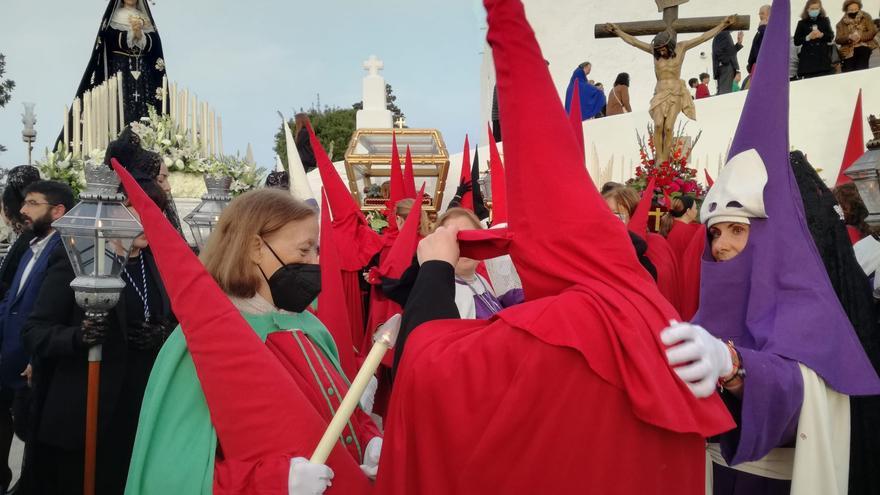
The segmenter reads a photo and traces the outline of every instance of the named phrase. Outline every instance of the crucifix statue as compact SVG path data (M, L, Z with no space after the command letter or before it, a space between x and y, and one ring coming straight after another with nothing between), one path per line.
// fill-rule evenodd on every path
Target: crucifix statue
M696 120L694 103L685 81L681 79L681 71L685 53L727 29L748 29L749 17L732 15L724 18L704 18L678 19L678 6L690 0L655 0L659 9L663 12L663 21L649 21L596 25L595 30L596 38L618 37L627 43L653 55L657 82L654 95L650 103L649 113L654 123L654 141L657 165L668 160L672 149L675 123L679 113L684 113L687 117ZM700 36L677 43L677 35L681 33L702 32ZM651 44L638 40L635 36L656 34Z

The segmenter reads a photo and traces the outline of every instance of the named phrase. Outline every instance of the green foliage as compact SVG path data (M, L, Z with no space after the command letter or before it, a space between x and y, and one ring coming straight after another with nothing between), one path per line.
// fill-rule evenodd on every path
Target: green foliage
M343 159L356 125L356 111L362 109L362 102L357 102L349 109L337 107L311 108L307 113L317 136L332 161L339 161ZM283 166L287 168L287 156L285 138L283 129L280 125L275 136L275 144L274 151L281 159ZM392 111L393 121L405 116L395 103L397 99L390 84L386 84L386 91L387 109ZM293 118L289 122L292 134L295 130L295 124Z
M8 79L4 79L5 69L6 64L4 55L0 52L0 108L4 107L10 100L12 91L14 89L15 85L14 81ZM2 145L0 145L0 152L6 151L6 148Z
M332 152L331 161L342 160L352 135L355 129L355 121L356 109L335 108L325 108L320 111L313 109L307 112L317 137L328 154ZM280 125L275 136L275 150L287 169L287 152L283 129ZM288 123L292 134L295 130L295 123L292 118Z

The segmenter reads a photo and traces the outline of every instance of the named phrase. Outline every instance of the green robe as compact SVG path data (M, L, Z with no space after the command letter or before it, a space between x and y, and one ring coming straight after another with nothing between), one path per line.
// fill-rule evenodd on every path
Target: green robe
M145 393L129 470L125 495L179 494L210 495L213 489L214 467L217 440L206 401L182 332L178 327L164 344L155 362ZM264 343L269 333L299 328L318 347L341 374L337 350L331 335L320 321L309 312L295 314L273 312L260 315L241 313Z

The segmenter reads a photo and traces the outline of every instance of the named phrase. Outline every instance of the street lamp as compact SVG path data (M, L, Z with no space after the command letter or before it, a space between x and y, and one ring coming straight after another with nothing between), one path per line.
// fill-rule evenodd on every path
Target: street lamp
M204 179L207 191L200 202L193 211L184 217L184 221L190 226L194 239L199 250L203 249L219 219L220 215L232 198L230 191L232 178L227 176L215 177L206 175Z
M870 214L866 220L870 225L876 227L880 226L880 120L872 115L868 120L874 139L867 143L867 151L845 171L845 175L851 178L858 188L861 197Z
M24 124L24 128L22 131L22 141L28 144L28 165L32 165L32 154L33 144L36 140L37 132L34 127L36 123L36 117L34 111L35 103L23 103L25 110L25 114L22 114L22 123Z
M86 189L81 195L81 201L62 217L51 224L61 237L75 275L70 285L74 291L77 304L84 310L88 319L106 318L107 314L117 303L125 284L121 278L121 271L128 259L134 239L142 234L142 226L123 204L125 196L118 192L119 180L114 171L102 164L87 161L85 165ZM89 362L86 425L84 493L90 495L94 493L99 379L100 374L101 344L89 348L88 358Z

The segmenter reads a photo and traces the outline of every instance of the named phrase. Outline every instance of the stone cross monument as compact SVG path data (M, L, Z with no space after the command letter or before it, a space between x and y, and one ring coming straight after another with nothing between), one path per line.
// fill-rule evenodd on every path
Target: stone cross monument
M389 129L393 127L393 119L391 111L387 109L386 91L384 78L378 72L384 68L384 63L372 54L369 59L362 64L367 73L363 80L363 108L356 113L356 129L371 128L382 128Z

